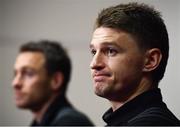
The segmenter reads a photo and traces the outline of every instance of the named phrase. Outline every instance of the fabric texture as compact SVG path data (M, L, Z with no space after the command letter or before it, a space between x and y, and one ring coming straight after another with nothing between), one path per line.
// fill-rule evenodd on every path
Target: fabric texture
M155 126L179 126L180 124L180 122L167 107L165 103L162 101L162 97L161 92L159 88L151 90L145 92L131 100L115 111L113 112L112 108L111 108L103 115L103 119L107 124L109 126Z
M38 123L34 120L31 124L31 126L92 126L93 124L87 116L86 116L82 113L78 111L69 103L65 97L59 96L50 106L43 117L41 122L39 123Z

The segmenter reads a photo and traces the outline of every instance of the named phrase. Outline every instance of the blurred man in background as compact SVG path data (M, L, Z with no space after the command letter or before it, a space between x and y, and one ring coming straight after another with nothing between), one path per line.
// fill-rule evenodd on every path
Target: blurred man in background
M66 97L66 93L71 73L71 62L69 57L63 47L57 42L45 40L37 42L30 42L25 44L21 46L19 54L17 57L14 67L14 79L12 83L14 90L15 96L15 100L17 107L24 109L29 109L33 113L34 119L31 125L34 126L64 126L73 125L77 126L82 125L92 125L91 121L83 114L76 110L68 101Z

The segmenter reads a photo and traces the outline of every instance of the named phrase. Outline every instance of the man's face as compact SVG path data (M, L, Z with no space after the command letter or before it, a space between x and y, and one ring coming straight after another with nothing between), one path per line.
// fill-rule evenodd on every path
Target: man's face
M45 59L42 53L38 52L22 52L24 53L20 53L17 58L14 67L14 78L12 83L14 90L15 96L15 100L16 104L19 108L23 108L27 109L36 110L36 108L41 108L46 101L47 101L51 94L50 84L50 80L47 75L47 72L45 68Z
M104 27L100 27L95 30L93 34L92 40L90 46L91 52L93 56L90 66L91 68L91 72L93 79L95 93L100 96L111 100L115 100L117 101L118 99L122 100L128 98L132 91L136 91L135 90L139 83L142 76L142 71L143 63L144 59L143 54L139 49L136 42L135 41L131 36L131 35L127 33L122 31L118 31L114 29Z

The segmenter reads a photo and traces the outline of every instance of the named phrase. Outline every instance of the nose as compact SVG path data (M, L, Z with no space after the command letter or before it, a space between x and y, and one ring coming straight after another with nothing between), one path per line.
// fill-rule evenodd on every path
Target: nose
M98 53L96 53L93 57L93 58L90 64L90 68L93 70L100 70L104 68L105 67L105 63L103 62L105 62L103 57L102 54Z
M15 76L14 77L14 78L12 82L12 84L13 88L18 89L22 87L22 80L20 76L21 75L17 75Z

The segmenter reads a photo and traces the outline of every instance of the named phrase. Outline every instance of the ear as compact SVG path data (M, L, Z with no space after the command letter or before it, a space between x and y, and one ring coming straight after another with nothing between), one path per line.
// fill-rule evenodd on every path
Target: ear
M60 72L57 72L52 76L51 85L52 90L55 90L56 91L60 89L63 83L64 79L64 75Z
M160 50L161 49L156 48L152 48L154 49L151 49L146 52L145 61L144 65L143 72L149 72L156 69L159 65L162 58L162 54Z

